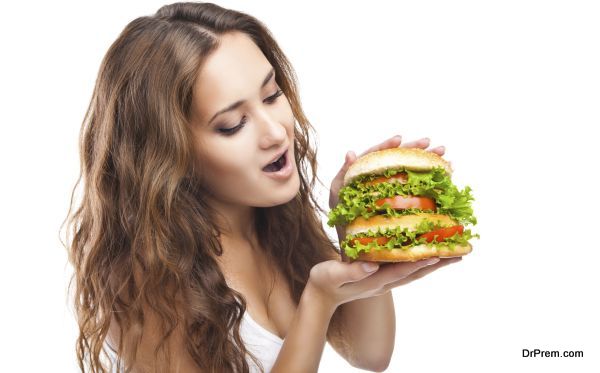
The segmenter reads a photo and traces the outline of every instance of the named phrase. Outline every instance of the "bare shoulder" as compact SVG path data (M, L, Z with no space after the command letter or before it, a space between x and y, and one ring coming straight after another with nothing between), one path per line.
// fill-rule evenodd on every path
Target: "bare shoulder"
M175 294L172 305L177 315L177 319L181 320L173 332L164 339L163 333L160 327L161 323L161 318L152 308L144 304L141 305L143 316L142 337L138 344L136 339L132 338L131 333L125 336L124 346L126 350L124 353L123 359L126 366L131 366L133 373L139 373L154 372L156 369L156 361L157 355L155 352L159 344L163 343L169 353L169 358L172 366L169 371L176 372L184 372L201 373L203 372L188 352L186 347L185 338L186 333L184 303L183 299L179 293L175 291L171 294ZM111 346L115 347L119 346L119 342L121 327L114 317L111 321L108 334L108 341ZM135 362L127 361L128 355L130 356L133 348L136 348L135 353ZM140 274L138 271L134 270L135 275L139 278Z
M157 315L148 309L144 307L144 317L145 321L142 329L143 337L137 349L136 360L132 366L131 372L138 373L154 372L156 355L154 351L162 339L160 332L157 327L158 323L158 319ZM197 365L191 356L187 351L185 344L183 325L175 330L166 340L166 344L170 353L170 359L173 365L171 372L182 372L202 373L203 371ZM118 346L119 326L115 319L111 323L109 335L109 343L114 347ZM130 361L124 361L128 366Z

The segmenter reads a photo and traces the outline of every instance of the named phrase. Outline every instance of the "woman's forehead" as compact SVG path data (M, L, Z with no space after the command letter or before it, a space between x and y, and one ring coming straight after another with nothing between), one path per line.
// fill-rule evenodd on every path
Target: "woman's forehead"
M239 100L246 100L257 95L256 89L260 87L265 76L272 68L269 62L261 51L247 35L240 33L227 34L222 37L219 47L208 56L200 70L194 88L194 99L198 114L202 123L206 124L215 112Z

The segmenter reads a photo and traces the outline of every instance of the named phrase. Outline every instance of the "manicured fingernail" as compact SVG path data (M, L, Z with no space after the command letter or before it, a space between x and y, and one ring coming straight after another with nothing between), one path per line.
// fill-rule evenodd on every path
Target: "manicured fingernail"
M426 260L425 264L427 265L431 265L436 263L439 262L440 259L436 257L437 258L431 258L427 260Z
M365 262L361 264L365 272L372 272L378 269L379 267L379 265L375 263L369 262Z

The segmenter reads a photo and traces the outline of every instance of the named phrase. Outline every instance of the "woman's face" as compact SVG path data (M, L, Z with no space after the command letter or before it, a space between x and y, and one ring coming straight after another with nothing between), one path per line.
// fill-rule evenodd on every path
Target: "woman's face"
M224 203L257 207L270 207L288 202L298 194L300 182L294 158L294 128L295 120L290 104L276 82L272 66L252 40L243 33L230 33L222 37L222 43L214 53L210 55L201 69L194 87L192 107L192 123L197 161L205 184L218 200ZM284 152L287 166L280 172L268 172L262 169ZM232 110L221 112L239 102ZM287 170L287 175L279 175Z

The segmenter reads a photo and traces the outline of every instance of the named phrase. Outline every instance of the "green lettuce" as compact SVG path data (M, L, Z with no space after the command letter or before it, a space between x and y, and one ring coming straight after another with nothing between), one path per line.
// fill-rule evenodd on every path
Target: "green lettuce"
M385 182L367 186L365 183L383 175L363 175L339 191L339 204L329 212L327 224L332 227L336 225L346 225L359 216L367 219L384 211L386 216L397 216L413 214L420 212L434 212L430 210L423 210L414 208L398 210L392 209L387 202L382 206L377 206L374 202L380 199L401 195L408 195L423 196L433 198L436 204L436 213L450 216L456 220L462 225L471 224L477 224L476 218L473 214L471 203L474 199L471 193L471 189L468 185L462 190L458 189L452 182L449 176L442 167L436 167L429 171L420 172L403 169L389 169L384 171L383 176L389 177L401 172L406 172L408 176L406 184ZM370 195L373 192L380 192L377 196Z
M339 244L349 258L356 259L361 251L366 252L384 250L390 250L396 248L406 250L414 246L424 244L428 247L434 246L438 248L446 247L452 251L456 245L466 245L471 238L480 238L479 234L473 234L470 229L465 229L462 234L456 233L440 242L433 241L429 242L423 237L417 238L418 235L443 227L449 226L426 220L422 220L413 230L398 227L394 228L379 228L375 231L369 231L353 235L347 235L345 239ZM349 244L350 239L362 237L380 237L382 236L391 238L385 245L379 245L376 240L364 245L357 241L351 247Z

